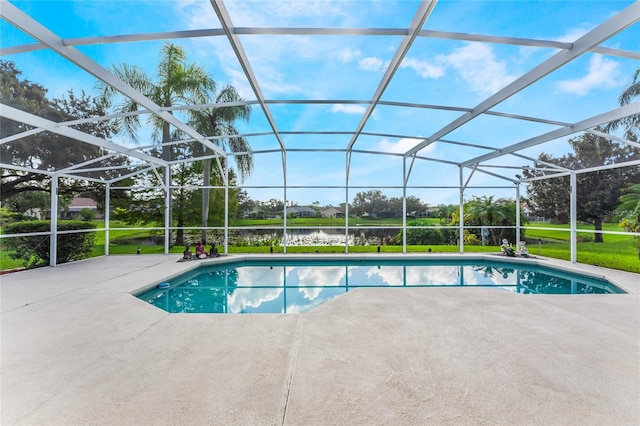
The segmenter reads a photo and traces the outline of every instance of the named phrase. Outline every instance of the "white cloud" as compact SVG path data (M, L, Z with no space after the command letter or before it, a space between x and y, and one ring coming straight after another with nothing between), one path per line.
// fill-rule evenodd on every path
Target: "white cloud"
M264 303L278 299L283 292L283 288L261 288L257 289L253 288L242 288L236 290L228 296L228 302L229 312L238 313L255 308L259 307Z
M557 83L558 89L562 92L581 96L585 95L590 91L597 88L611 88L619 85L617 78L619 75L619 63L605 58L600 55L594 55L590 61L587 74L579 78L571 80L564 80Z
M362 105L353 105L337 104L332 107L332 112L334 113L357 114L361 115L362 114L366 111L366 107Z
M298 286L336 286L341 285L346 274L345 268L342 266L327 266L323 267L298 267L294 269L299 280ZM312 300L316 298L319 292L313 291L313 289L303 290L301 289L307 299Z
M383 62L381 59L374 57L368 57L361 59L358 63L359 68L366 71L379 71L383 70Z
M249 37L243 40L243 47L251 62L251 66L264 94L268 97L299 95L303 97L323 99L324 90L317 86L310 87L299 84L290 75L289 71L281 68L286 57L299 58L328 57L338 50L336 43L328 43L319 38L300 36L284 36L285 41L278 37ZM295 2L229 2L227 5L235 25L264 27L274 24L264 17L277 16L285 22L294 22L301 17L313 18L317 16L316 12L323 2L313 2L305 3L306 7L302 7ZM239 63L234 51L230 47L225 37L209 37L201 39L193 39L192 43L202 56L215 56L212 66L218 64L230 84L237 88L243 98L251 99L255 96ZM209 2L193 1L186 0L177 6L177 11L185 21L185 25L190 29L210 28L212 22L219 22ZM343 12L339 6L329 10L325 8L325 13L330 13L334 16L342 16Z
M357 49L353 49L348 47L344 47L338 54L339 59L343 62L346 63L350 62L356 59L357 58L362 56L362 52Z
M572 29L568 29L566 33L563 35L557 38L557 41L566 42L572 43L587 33L591 29L587 28L574 28Z
M390 153L404 153L415 146L419 143L425 139L413 138L407 138L401 139L396 142L392 142L385 138L378 143L377 148L380 151ZM424 148L421 152L431 151L435 149L434 145L432 144Z
M444 76L444 68L428 63L428 62L413 58L405 58L401 64L399 68L408 68L413 70L419 75L424 78L438 78Z
M479 94L484 95L492 94L509 84L517 77L508 73L506 62L497 60L492 48L484 44L471 42L462 47L457 49L452 53L448 55L438 55L437 60L441 63L455 69L465 81L469 83L472 89Z

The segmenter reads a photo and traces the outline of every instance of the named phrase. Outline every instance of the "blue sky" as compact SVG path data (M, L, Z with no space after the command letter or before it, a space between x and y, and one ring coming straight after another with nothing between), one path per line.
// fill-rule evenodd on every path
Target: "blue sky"
M265 98L282 100L335 99L370 100L402 38L395 36L345 36L275 35L261 36L243 35L239 36ZM381 100L472 108L555 53L554 49L420 37L413 44ZM625 1L440 1L422 29L571 42L632 3ZM155 1L17 1L11 2L63 38L221 28L209 1ZM640 66L637 60L587 53L498 105L495 110L571 123L615 108L618 96ZM358 27L405 28L411 21L419 3L415 1L239 1L225 3L235 27ZM365 126L363 131L405 135L413 138L360 136L354 149L402 153L459 116L461 112L416 108L402 108L379 105ZM279 131L354 131L367 105L295 105L269 105ZM71 88L92 93L96 79L53 53L39 51L5 56L15 62L27 78L48 88L51 97L59 97ZM173 42L185 48L191 61L205 66L220 84L232 83L248 101L256 99L225 36L196 39L178 39ZM484 115L447 135L445 139L464 143L504 147L558 127L550 125ZM296 186L345 185L346 157L344 153L287 153L287 184ZM351 190L349 200L357 191L402 185L402 158L354 153L351 160L350 184L364 188ZM162 41L151 41L78 47L81 51L103 66L124 62L142 67L152 76ZM408 183L417 186L453 186L458 184L458 168L430 161L417 161ZM255 172L245 185L282 185L281 154L255 155ZM350 135L282 135L288 149L318 148L345 149L350 139ZM305 205L318 200L321 205L345 202L344 189L288 189L287 198ZM460 161L488 152L483 149L469 148L436 142L419 153L438 160ZM457 191L449 189L414 189L407 192L430 204L458 203ZM604 46L638 52L640 45L640 28L638 24L605 42ZM267 132L271 129L260 108L255 106L250 124L237 124L243 132ZM3 47L33 42L4 21L1 25ZM570 148L564 139L525 151L534 158L543 151L560 156ZM276 137L267 136L248 139L254 150L278 149ZM248 189L254 199L283 198L282 189ZM470 186L508 185L503 181L476 172ZM465 193L514 197L514 189L478 189ZM523 166L523 160L509 156L499 161L504 165ZM400 189L382 189L389 196L402 196Z

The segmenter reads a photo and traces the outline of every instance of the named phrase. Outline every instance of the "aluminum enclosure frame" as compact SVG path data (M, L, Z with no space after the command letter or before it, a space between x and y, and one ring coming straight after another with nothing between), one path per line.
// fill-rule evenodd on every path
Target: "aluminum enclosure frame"
M516 199L520 199L520 185L527 181L516 177L509 167L497 167L488 161L514 156L532 163L538 161L521 152L559 138L587 132L636 147L640 144L615 135L610 135L594 129L599 125L640 113L640 103L634 103L571 123L562 122L546 118L499 112L495 108L514 95L588 52L640 60L640 52L604 47L601 43L640 22L640 2L636 2L572 42L564 42L427 30L423 28L437 4L436 0L421 0L408 28L283 28L235 27L223 0L210 0L211 6L220 22L220 28L140 34L121 34L70 39L63 39L7 1L2 0L0 10L2 19L34 38L36 43L0 48L0 55L4 56L49 49L141 105L143 109L132 114L154 114L215 153L210 158L215 159L225 182L225 252L228 239L228 169L223 171L219 160L235 155L219 148L214 142L217 137L201 134L173 115L172 111L185 107L168 108L157 105L80 51L75 46L205 37L226 37L255 95L255 99L246 101L241 105L258 105L267 119L271 132L240 135L224 135L249 137L261 134L275 137L281 155L285 211L283 230L286 242L287 220L287 189L301 188L287 180L287 154L293 152L336 152L345 154L345 181L344 188L347 210L349 203L349 190L359 187L350 185L351 160L353 154L392 155L403 158L402 187L392 186L403 192L403 252L406 252L406 189L419 187L408 184L415 162L440 162L459 168L458 191L461 212L465 192L476 172L493 176L505 182L505 188L513 188ZM260 81L243 46L241 36L276 35L364 36L393 35L402 40L370 99L298 100L269 99L264 96ZM558 49L556 53L511 83L472 108L390 101L381 98L416 39L437 38ZM165 175L170 176L171 166L186 160L168 162L144 152L149 146L130 148L83 133L70 127L81 122L55 123L5 105L0 105L0 116L28 125L34 129L0 140L1 145L44 131L60 134L108 150L102 157L56 171L43 171L0 161L1 168L52 175L52 212L57 203L55 195L59 176L104 183L108 206L109 192L119 180L152 171L165 191L167 208L171 181L160 177L156 169L168 171ZM368 132L364 128L377 106L432 109L460 112L460 116L433 133L414 147L401 154L391 154L357 148L360 136L381 136L393 138L415 138L415 135ZM332 130L306 130L294 132L280 129L269 106L290 104L331 104L362 105L366 107L357 126L350 132ZM496 116L509 119L530 121L559 127L553 130L505 147L480 146L470 141L453 141L444 138L453 131L481 116ZM346 134L351 137L344 149L288 148L282 136L290 134L310 135L329 134ZM129 172L110 180L101 180L84 175L89 172L105 170L91 165L115 155L126 155L137 161ZM463 160L436 158L420 154L423 149L435 142L442 144L476 147L489 152ZM576 262L575 184L571 193L571 261ZM172 229L169 214L165 214L165 254L169 251L169 234ZM574 182L576 174L597 170L560 170L551 176L569 175ZM639 161L596 168L637 167ZM348 209L345 215L345 231L347 238L350 230ZM56 228L52 219L52 248L55 242ZM194 105L193 108L205 108L213 105ZM107 211L106 232L108 238L109 220ZM464 252L464 243L460 237L460 251ZM464 224L461 220L459 232L463 234ZM250 154L258 155L269 151L255 151ZM116 118L112 114L98 119ZM519 237L520 225L518 220L517 233Z

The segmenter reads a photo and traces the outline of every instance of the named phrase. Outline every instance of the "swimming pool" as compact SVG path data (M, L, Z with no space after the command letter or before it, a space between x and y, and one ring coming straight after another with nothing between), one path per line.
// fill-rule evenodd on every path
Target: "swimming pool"
M171 313L302 313L356 288L377 287L489 287L521 294L605 294L624 293L624 291L602 278L592 277L525 263L475 260L361 259L319 260L266 259L204 265L163 283L163 288L156 287L136 296L141 299Z

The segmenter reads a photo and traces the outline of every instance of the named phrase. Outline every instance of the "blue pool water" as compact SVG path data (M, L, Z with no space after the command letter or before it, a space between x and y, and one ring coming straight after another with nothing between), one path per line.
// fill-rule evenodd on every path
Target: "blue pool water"
M370 260L321 261L275 260L267 259L214 265L205 265L171 280L167 288L156 288L136 296L159 308L174 313L302 313L345 293L355 288L368 287L456 287L479 286L492 287L521 294L570 294L625 293L606 280L523 264L478 261Z

